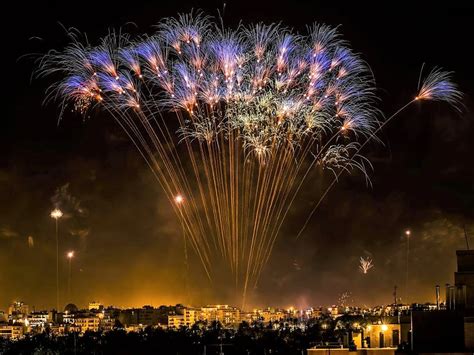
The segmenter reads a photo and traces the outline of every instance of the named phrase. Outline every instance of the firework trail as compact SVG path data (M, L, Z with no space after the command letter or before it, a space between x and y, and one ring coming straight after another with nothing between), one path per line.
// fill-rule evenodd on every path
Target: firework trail
M360 258L360 262L359 269L364 273L362 274L367 274L369 270L373 268L374 267L373 262L370 258L363 259L365 258L361 257Z
M284 26L257 24L228 29L200 13L162 19L155 34L135 39L121 33L111 32L96 46L79 41L77 32L71 35L72 43L62 51L51 51L39 61L39 76L52 76L59 79L49 88L47 99L59 100L62 113L67 107L87 116L99 109L109 113L126 133L141 154L165 192L180 221L190 245L200 259L207 276L212 279L212 262L219 256L226 260L245 297L248 288L256 285L287 213L311 168L317 164L339 176L343 171L360 170L365 176L370 163L359 153L365 142L373 137L381 126L377 120L375 85L368 66L340 37L336 30L325 25L313 24L305 35L296 34ZM444 72L436 71L432 81L426 81L417 98L440 100L440 96L457 94L454 85L441 85L440 80L450 83Z

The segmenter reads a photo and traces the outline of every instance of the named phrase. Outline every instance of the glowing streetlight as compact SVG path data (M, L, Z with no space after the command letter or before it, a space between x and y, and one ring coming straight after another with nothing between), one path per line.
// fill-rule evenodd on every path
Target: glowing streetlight
M57 220L58 219L62 217L63 215L62 211L59 209L57 208L52 211L51 210L50 216L55 219Z
M58 312L59 310L59 252L58 231L58 221L63 215L62 211L60 209L56 208L50 213L50 217L54 219L55 221L55 226L56 248L56 254L57 258L56 263L56 293L57 303L56 308Z
M381 326L382 333L383 332L384 332L388 330L388 326L384 324Z
M175 203L179 205L183 203L184 202L184 198L181 194L177 194L179 195L176 195L174 199Z
M71 300L71 289L72 267L71 269L72 260L74 256L74 251L70 251L65 255L67 255L68 263L68 299Z
M406 296L406 301L408 301L409 289L408 290L409 271L409 243L411 234L411 230L407 229L406 231L405 229L406 241L407 248L406 251L406 278L405 282Z

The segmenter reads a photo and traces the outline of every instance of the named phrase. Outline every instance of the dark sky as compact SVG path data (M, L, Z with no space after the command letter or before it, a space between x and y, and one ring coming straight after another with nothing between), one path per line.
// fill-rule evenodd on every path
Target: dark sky
M393 287L396 283L405 298L405 244L402 231L412 229L409 301L434 301L434 285L453 281L455 250L465 247L463 225L468 230L474 248L474 145L472 47L474 9L453 4L415 8L365 8L325 2L266 1L227 1L224 18L228 25L251 21L281 22L300 31L315 21L336 26L370 65L377 80L382 111L389 115L414 96L421 64L437 65L455 72L455 79L465 94L465 110L459 115L443 105L426 103L408 109L386 128L383 134L385 147L371 147L368 154L375 168L371 176L373 187L368 188L360 177L345 177L329 194L298 241L294 237L327 180L309 180L286 221L273 254L252 297L252 304L280 306L333 304L342 292L351 292L353 304L368 305L391 302ZM77 256L73 261L74 302L81 306L94 299L117 305L136 305L186 302L184 291L182 248L178 224L150 172L123 133L106 116L98 115L87 121L76 115L68 115L57 125L58 112L54 105L42 106L46 82L30 79L34 67L31 60L20 56L60 48L67 42L60 23L85 31L92 42L107 33L107 28L122 26L133 33L152 32L152 27L160 18L200 7L213 16L224 2L130 1L124 6L115 1L39 2L22 3L12 16L15 20L5 36L12 37L14 50L4 74L12 78L15 101L6 102L8 109L1 119L2 143L0 166L0 309L5 309L13 299L22 299L38 308L51 307L55 304L55 279L54 226L48 212L57 201L67 213L61 224L61 253L74 248ZM231 298L230 291L215 285L213 289L203 280L197 260L192 260L191 291L193 303L223 302ZM359 256L370 256L376 267L364 276L358 270ZM61 263L62 299L64 303L67 265L64 257ZM35 245L27 243L30 235Z

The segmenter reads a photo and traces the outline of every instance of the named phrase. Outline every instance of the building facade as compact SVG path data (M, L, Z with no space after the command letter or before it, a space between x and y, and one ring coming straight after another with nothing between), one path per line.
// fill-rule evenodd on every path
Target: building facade
M186 308L181 310L181 314L172 314L168 316L168 327L178 329L182 327L190 327L196 323L199 319L199 310L190 308Z
M238 308L227 305L209 305L201 308L199 319L205 322L210 323L214 321L218 321L225 326L229 326L234 325L240 323L241 319L240 311Z
M0 323L0 337L6 339L11 340L15 340L21 338L24 334L24 326L20 325L1 325Z
M454 286L447 288L447 303L449 308L453 310L465 310L469 312L474 312L474 250L456 250L457 262L457 270L454 276Z
M24 322L27 318L27 316L29 312L29 306L27 305L23 302L19 301L15 301L9 306L8 311L8 320L14 322Z
M36 312L32 312L27 316L29 326L32 328L44 328L50 321L51 323L50 313L47 311L40 311Z
M371 324L366 327L364 334L365 339L365 346L372 348L384 348L391 347L395 348L400 345L402 341L407 341L406 337L409 335L404 333L402 329L402 324Z
M88 308L90 311L93 310L101 310L103 309L103 305L99 302L94 301L89 303Z
M83 333L87 331L92 331L96 332L99 331L100 325L100 318L95 316L79 316L81 317L76 317L74 321L74 326L78 329L80 329L80 332Z

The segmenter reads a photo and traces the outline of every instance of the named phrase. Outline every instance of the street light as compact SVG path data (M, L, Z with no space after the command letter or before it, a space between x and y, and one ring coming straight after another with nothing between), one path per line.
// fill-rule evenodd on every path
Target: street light
M71 300L71 281L72 275L71 266L72 260L74 256L74 251L70 251L67 253L68 263L68 298L70 302Z
M50 216L55 219L57 220L58 219L62 217L63 215L62 211L59 209L57 208L52 211L51 210Z
M407 303L408 301L409 291L408 287L409 273L409 247L410 247L409 243L411 234L411 230L407 229L405 232L406 238L406 243L407 247L406 252L406 278L405 282L406 298Z
M60 209L56 208L50 213L50 217L54 219L55 221L55 226L56 248L56 299L57 303L56 308L59 313L59 252L58 231L58 221L63 215L62 211Z

